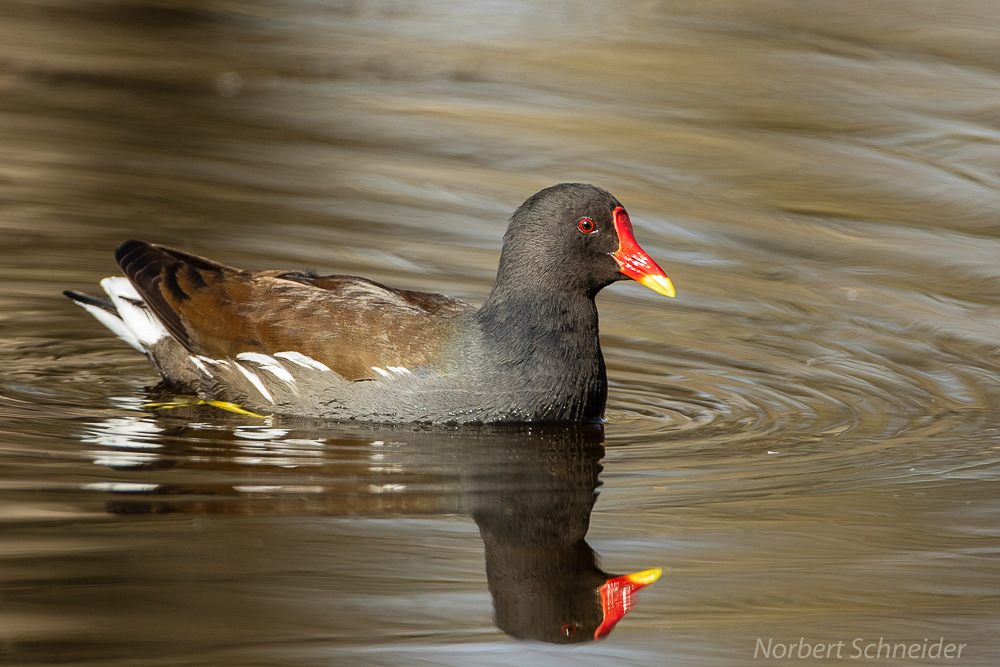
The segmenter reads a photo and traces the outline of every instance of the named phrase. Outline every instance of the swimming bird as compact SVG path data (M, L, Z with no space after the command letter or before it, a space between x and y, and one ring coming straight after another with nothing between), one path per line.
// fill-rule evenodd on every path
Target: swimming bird
M245 271L174 249L136 240L125 241L114 254L125 276L102 280L107 299L69 290L63 293L95 316L115 334L147 356L170 389L262 413L374 422L476 423L600 421L604 416L608 378L599 339L596 293L618 280L633 279L664 295L675 296L670 279L635 241L630 218L623 205L605 189L586 184L562 183L533 194L512 214L505 234L494 288L480 308L444 295L392 288L361 277L290 271Z

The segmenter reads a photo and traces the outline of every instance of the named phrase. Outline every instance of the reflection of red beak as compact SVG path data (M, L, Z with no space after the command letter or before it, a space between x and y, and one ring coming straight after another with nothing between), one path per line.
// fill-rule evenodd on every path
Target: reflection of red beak
M671 282L663 271L635 241L629 216L623 207L616 207L613 213L614 224L619 240L619 248L612 255L618 264L622 273L659 293L669 297L675 297L675 291Z
M662 575L660 567L648 570L613 578L608 580L599 589L604 616L603 621L594 633L594 639L600 639L610 633L614 626L629 610L633 604L634 595L638 590L655 581Z

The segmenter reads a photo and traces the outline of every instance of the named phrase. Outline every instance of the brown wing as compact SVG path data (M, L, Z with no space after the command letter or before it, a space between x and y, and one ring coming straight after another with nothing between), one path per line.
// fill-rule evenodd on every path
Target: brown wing
M472 308L466 303L442 295L393 289L356 276L315 276L291 272L255 272L236 269L183 252L138 241L126 241L115 251L119 265L164 326L189 351L215 358L230 358L242 352L274 353L294 350L321 362L350 380L378 378L372 367L403 366L412 369L434 361L457 315Z

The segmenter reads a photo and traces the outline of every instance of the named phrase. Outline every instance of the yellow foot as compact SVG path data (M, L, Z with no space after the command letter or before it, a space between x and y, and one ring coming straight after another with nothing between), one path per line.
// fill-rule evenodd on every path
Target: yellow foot
M170 409L195 405L206 405L218 408L238 414L264 419L268 416L258 414L245 409L234 403L222 401L208 401L192 397L190 398L180 398L174 401L145 404L143 407L151 409Z

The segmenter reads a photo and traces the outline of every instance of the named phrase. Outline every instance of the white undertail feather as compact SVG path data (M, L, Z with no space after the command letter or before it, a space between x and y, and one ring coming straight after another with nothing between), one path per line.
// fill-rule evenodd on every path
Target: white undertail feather
M145 353L145 350L137 338L125 325L122 319L114 314L98 306L78 301L74 301L91 314L101 323L114 333L118 337L140 352Z
M101 281L101 285L110 298L120 318L120 324L110 324L108 319L115 319L113 315L104 311L106 318L97 316L99 320L121 338L144 353L149 347L168 334L165 328L147 308L136 304L143 302L141 297L130 282L125 277L109 277Z
M75 301L118 337L145 355L153 345L170 334L143 302L142 298L126 277L108 277L101 281L101 286L108 295L117 312L113 313L96 305ZM282 351L270 356L261 353L247 352L238 354L237 359L258 364L258 370L264 370L295 388L296 380L279 358L303 368L324 372L332 371L328 366L304 354L294 351ZM257 373L234 360L216 359L204 355L192 354L187 357L198 371L209 378L214 377L211 367L219 369L234 368L247 379L268 402L275 403L275 399ZM401 367L391 367L394 372L409 372ZM388 375L388 371L377 369L381 374Z

